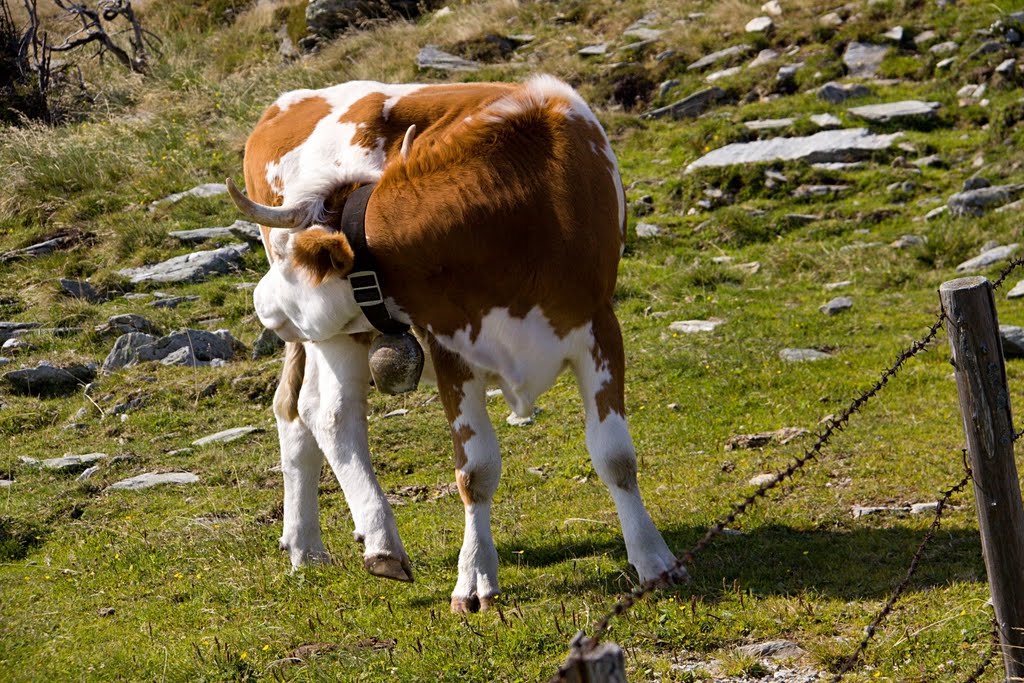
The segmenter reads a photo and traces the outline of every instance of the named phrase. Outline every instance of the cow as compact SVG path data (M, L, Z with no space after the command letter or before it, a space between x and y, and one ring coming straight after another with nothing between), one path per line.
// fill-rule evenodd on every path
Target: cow
M284 368L274 400L284 482L282 546L294 566L329 560L321 539L318 510L318 482L325 457L337 477L353 518L355 539L364 544L364 567L373 575L410 582L413 574L392 511L370 465L367 430L368 346L379 327L412 325L423 345L451 431L457 487L465 509L465 533L450 607L457 613L490 608L499 592L498 557L491 531L491 506L502 468L499 445L485 406L487 383L496 383L516 416L531 416L535 401L566 367L575 373L584 407L586 444L592 463L616 505L629 561L642 581L685 577L645 508L638 488L636 458L624 408L624 348L612 301L618 266L625 244L625 197L616 159L604 130L584 100L567 84L543 74L517 84L393 85L362 81L283 94L263 115L245 144L245 195L228 180L232 198L245 216L260 224L270 267L254 291L255 309L262 323L286 341ZM341 230L346 214L355 214L359 235ZM369 321L365 290L385 324ZM358 287L353 267L369 258L373 272L360 265Z

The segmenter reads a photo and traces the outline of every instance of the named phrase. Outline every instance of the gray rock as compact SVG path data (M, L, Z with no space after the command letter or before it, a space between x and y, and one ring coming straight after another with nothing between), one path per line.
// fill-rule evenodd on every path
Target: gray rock
M747 483L752 486L760 487L773 481L776 479L776 475L769 473L762 473L751 478Z
M763 49L758 54L747 66L749 68L755 68L772 62L778 59L781 53L779 51L772 49Z
M737 66L719 70L709 74L705 78L706 82L710 83L738 74L743 68Z
M1024 280L1020 280L1007 294L1007 299L1015 299L1024 297Z
M972 176L964 181L962 187L962 191L966 192L967 191L975 190L992 186L991 182L982 176Z
M641 114L641 119L656 119L668 117L673 119L694 118L702 114L715 104L725 99L726 93L722 88L712 87L697 92L672 104Z
M794 642L786 640L775 640L761 643L757 643L738 647L737 651L743 655L757 659L770 658L800 658L807 652Z
M76 477L76 481L85 481L89 479L97 473L100 468L96 465L88 467L80 473L78 477Z
M788 362L796 362L815 361L833 358L830 354L819 351L815 349L800 349L786 348L781 350L779 354L781 359Z
M856 83L852 84L841 84L834 82L828 82L817 89L816 93L817 97L822 100L834 104L838 104L850 99L870 96L874 94L873 90L865 85Z
M948 203L950 213L955 216L979 216L992 209L1014 200L1024 187L1024 185L1004 185L979 188L954 194L949 198Z
M685 334L701 333L714 331L724 321L717 319L710 319L708 320L696 320L674 321L669 325L669 329L673 332Z
M801 226L810 224L821 220L821 216L813 214L805 214L791 213L785 215L783 218L786 223L791 226Z
M929 29L921 32L914 36L913 43L918 47L922 47L933 41L938 39L939 35L933 30Z
M258 246L262 245L262 239L260 225L248 221L240 220L236 220L228 229L232 235L254 246Z
M933 209L926 213L924 217L926 221L931 221L936 219L948 213L949 213L949 206L943 205Z
M644 42L657 40L663 35L663 31L658 29L654 29L647 27L634 24L633 26L624 31L623 35L629 37L635 38Z
M802 62L781 66L776 75L776 80L781 83L789 82L794 80L797 73L805 64Z
M771 130L790 127L796 122L793 118L781 118L779 119L765 119L745 121L743 125L748 129L757 131L764 130Z
M828 283L824 284L824 289L828 291L833 291L837 289L845 288L853 284L853 282L849 280L843 280L845 281L840 281Z
M1000 262L1007 260L1012 257L1019 245L1015 243L1008 245L1002 246L987 250L978 256L961 263L956 267L956 271L961 273L977 271Z
M909 42L909 33L901 26L896 26L882 34L882 37L898 45L900 45Z
M949 68L956 62L955 58L947 58L940 61L936 63L936 70L944 70Z
M934 154L919 158L910 163L919 168L935 168L944 166L945 164L939 155Z
M705 68L719 63L726 60L745 54L751 50L750 45L736 45L711 53L688 65L687 70L696 70Z
M1001 62L995 69L995 73L1005 78L1012 77L1016 68L1016 59L1010 58Z
M156 308L171 309L176 308L183 303L200 300L198 295L185 295L183 296L161 298L148 304L151 307Z
M670 79L663 82L659 85L659 98L664 98L671 89L676 87L680 85L680 81L676 79Z
M809 118L813 123L821 128L829 129L841 127L842 122L836 115L829 113L824 113L820 114L812 115Z
M862 128L825 131L803 137L775 138L744 143L734 143L712 151L689 165L685 171L690 172L697 168L726 166L736 164L776 161L804 160L808 162L845 162L867 157L872 153L890 147L901 134L876 135Z
M271 330L264 328L252 344L252 360L256 360L266 357L276 355L280 350L284 348L285 343L276 333Z
M42 324L34 322L0 322L0 343L4 342L13 337L18 336L25 331L39 328Z
M843 55L843 61L847 68L848 74L852 77L870 78L875 76L883 60L891 48L887 46L853 41L847 45Z
M1006 325L1001 324L999 327L1000 338L1002 343L1003 353L1005 358L1019 358L1024 357L1024 328L1018 326Z
M929 119L935 118L937 111L942 105L938 102L925 102L917 100L904 101L856 107L849 109L849 114L875 122L887 122L910 117Z
M138 332L160 336L162 332L159 327L150 321L136 314L121 314L110 317L107 322L95 328L96 333L102 336L120 335Z
M357 27L370 20L384 19L399 16L409 19L419 16L422 7L426 7L428 3L421 3L417 0L311 0L306 7L306 23L310 32L321 38L330 39L353 27Z
M578 54L585 57L600 56L606 55L608 51L608 43L602 43L600 44L586 46L578 51Z
M659 236L661 233L661 229L656 225L648 223L636 223L635 229L638 238L650 238Z
M891 247L898 249L904 249L912 247L920 246L926 243L926 238L922 236L908 234L901 236L896 240L891 243Z
M190 484L199 482L199 477L195 474L186 472L156 473L149 472L119 481L109 486L106 490L140 490L166 484Z
M57 251L65 250L83 241L85 235L73 233L65 234L25 247L0 254L0 263L15 261L49 255Z
M66 396L77 392L94 379L96 375L96 364L83 365L79 364L61 367L57 367L45 361L41 361L35 368L7 372L2 376L11 386L13 392L19 394L46 397Z
M825 304L819 307L820 311L828 315L834 315L849 310L853 305L852 299L848 297L836 297Z
M778 0L769 0L769 1L761 5L761 11L772 16L780 16L783 14L783 10Z
M805 184L798 187L791 193L794 198L802 198L819 197L835 195L849 190L852 187L848 185L813 185Z
M189 190L173 194L151 203L149 207L151 211L159 206L173 204L179 202L187 197L204 198L218 196L227 193L227 186L222 183L208 183L200 185Z
M930 501L932 502L920 503L915 503L910 506L910 510L911 514L921 514L930 513L934 514L938 507L938 501Z
M262 432L262 428L250 426L244 426L226 430L200 438L191 443L194 446L205 446L211 444L222 444L231 442L245 437L253 433Z
M843 18L836 12L830 12L819 17L819 24L823 26L835 28L842 25L844 22Z
M13 485L14 484L14 480L4 479L0 479L0 488L7 488Z
M188 349L187 354L182 358L189 362L211 362L215 360L232 360L236 353L244 350L244 346L226 330L219 330L212 332L202 330L188 329L160 338L144 333L130 333L119 337L102 365L102 370L108 373L126 366L152 361L163 361L168 357L182 349Z
M435 69L448 72L470 72L478 70L482 65L477 62L468 60L445 52L433 45L427 45L418 52L417 59L417 66L421 69Z
M959 50L959 44L953 41L946 41L934 45L929 48L929 52L935 55L946 55L951 54Z
M70 473L84 470L94 463L107 458L107 455L103 453L92 453L81 455L68 455L60 458L44 459L38 463L42 468L47 469Z
M978 57L996 53L1002 51L1003 47L1001 43L992 39L983 43L969 55L968 60L972 60Z
M247 242L261 242L260 230L257 224L242 220L238 220L228 227L215 227L190 230L169 232L168 236L176 239L183 244L196 245L211 240L226 240L233 237L245 240Z
M5 366L11 363L12 362L10 358L4 357L0 357L0 367ZM1 408L3 406L1 405L0 405Z
M81 280L74 280L61 278L59 281L62 293L73 298L81 299L94 304L98 304L108 301L110 297L101 294L88 282Z
M215 250L201 251L172 258L160 263L142 267L122 269L118 273L130 279L132 283L153 282L169 283L184 282L200 282L215 274L226 274L237 269L243 256L250 248L248 244L236 243Z
M770 33L774 28L774 22L769 16L761 16L750 20L745 26L745 31L748 33Z

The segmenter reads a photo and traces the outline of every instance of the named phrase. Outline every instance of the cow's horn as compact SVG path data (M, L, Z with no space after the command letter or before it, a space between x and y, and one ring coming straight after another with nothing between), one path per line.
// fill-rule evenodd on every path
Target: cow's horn
M416 127L414 123L408 128L403 140L401 150L401 154L403 161L407 161L411 150L411 146L416 132Z
M270 228L281 228L296 229L305 227L308 220L308 212L298 207L272 207L257 203L247 197L236 187L231 178L227 178L226 183L229 192L235 204L244 215L255 222Z

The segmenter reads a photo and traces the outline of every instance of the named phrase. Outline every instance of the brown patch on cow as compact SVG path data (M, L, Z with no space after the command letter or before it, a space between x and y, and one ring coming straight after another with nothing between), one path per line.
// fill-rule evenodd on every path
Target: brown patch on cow
M468 425L463 425L457 429L453 427L451 429L455 458L455 464L456 470L463 470L468 461L465 451L465 445L477 433Z
M463 470L468 461L465 451L465 444L475 435L475 431L468 424L455 429L454 425L461 414L461 404L464 397L464 385L473 379L473 373L461 358L440 345L432 334L427 334L427 342L434 365L438 390L451 429L455 458L455 467L457 471Z
M308 272L313 285L318 286L329 276L345 277L351 272L354 262L354 253L345 235L340 233L331 233L321 229L309 229L298 234L294 239L293 260L296 266L304 269Z
M466 507L476 502L473 493L473 478L472 473L467 472L457 469L455 473L456 482L462 501Z
M290 421L294 421L299 417L298 406L298 400L304 377L305 353L304 348L301 343L289 342L286 346L284 363L281 378L275 394L273 406L275 415Z
M637 489L637 466L635 454L631 452L612 455L608 460L607 466L611 475L611 479L615 486L626 491L632 491Z
M592 322L592 331L595 341L590 351L597 370L606 367L611 376L596 393L594 397L598 412L599 419L603 421L611 411L625 418L624 394L625 360L620 328L613 311L608 307L595 316Z
M245 149L245 180L248 196L258 203L270 206L279 206L282 200L281 187L272 187L265 176L270 163L278 163L282 157L306 141L322 118L330 113L331 105L321 96L312 96L294 103L283 111L275 103L266 110L247 141ZM270 247L269 228L261 227L263 242L267 249L268 258L272 263L276 256Z
M569 103L551 95L539 106L519 89L504 88L473 95L473 107L446 114L447 128L439 121L418 135L407 162L388 165L368 206L366 222L367 241L381 265L381 283L416 322L446 336L468 328L472 340L479 332L482 318L493 308L507 308L512 316L522 318L538 306L560 337L588 322L613 297L622 234L618 211L618 195L609 160L601 151L606 143L600 127L565 115ZM499 120L481 115L499 94L516 101ZM431 88L419 99L425 106L428 92L435 108L448 109L440 89ZM416 104L416 93L400 99L391 112L408 114ZM566 278L566 268L579 263L588 265ZM451 88L452 93L471 94L465 89Z

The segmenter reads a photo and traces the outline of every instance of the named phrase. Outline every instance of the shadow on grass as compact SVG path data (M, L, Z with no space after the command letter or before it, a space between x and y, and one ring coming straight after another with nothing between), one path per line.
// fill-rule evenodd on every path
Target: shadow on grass
M720 536L698 554L690 568L691 582L671 589L679 595L695 594L712 601L739 588L755 596L792 595L809 592L842 600L885 599L905 576L913 554L926 533L922 528L900 527L802 531L779 525L762 526L741 536ZM498 539L499 562L501 567L546 568L569 564L558 572L565 576L563 584L567 596L590 590L615 595L636 587L636 574L628 567L621 537L601 530L588 534L541 539L523 539L503 543ZM913 591L942 586L955 582L986 580L978 533L971 530L940 530L927 548L909 589ZM693 546L706 529L677 525L663 530L669 546L678 552ZM619 569L595 571L592 558L607 555L622 565ZM520 584L513 589L519 600L530 600L533 589ZM457 563L457 550L444 561L453 568Z

